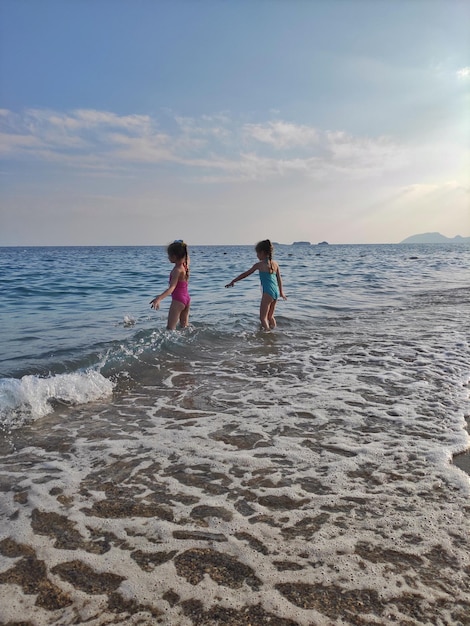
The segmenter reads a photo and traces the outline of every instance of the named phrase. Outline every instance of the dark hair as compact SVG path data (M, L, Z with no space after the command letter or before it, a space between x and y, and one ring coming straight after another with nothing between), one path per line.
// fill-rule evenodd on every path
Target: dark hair
M273 273L272 264L272 258L274 249L272 244L270 240L266 239L261 241L257 243L255 248L256 252L263 252L267 254L268 262L268 266L271 274Z
M169 257L172 256L178 259L185 259L184 265L186 272L186 277L189 278L189 254L187 244L182 240L176 240L167 246L167 253Z

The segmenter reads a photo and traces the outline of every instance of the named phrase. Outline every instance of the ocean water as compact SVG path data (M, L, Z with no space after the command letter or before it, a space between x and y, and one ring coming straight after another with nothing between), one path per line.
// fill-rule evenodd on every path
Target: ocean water
M174 333L165 330L169 298L156 313L148 302L166 287L171 266L162 247L0 248L0 624L120 624L321 626L407 624L463 625L470 624L470 477L452 462L453 456L469 448L470 314L470 245L299 246L276 246L288 300L277 303L277 330L260 332L258 320L260 289L256 274L227 290L223 285L257 261L252 246L191 247L191 327Z

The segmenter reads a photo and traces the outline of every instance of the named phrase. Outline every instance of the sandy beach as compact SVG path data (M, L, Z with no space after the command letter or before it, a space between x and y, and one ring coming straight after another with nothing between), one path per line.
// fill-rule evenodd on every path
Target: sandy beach
M10 463L14 474L21 465L34 478L26 489L23 471L15 484L4 473L1 488L12 492L12 505L8 518L7 537L0 542L1 623L10 626L35 626L54 624L126 624L182 626L293 626L425 624L466 625L470 619L469 566L463 573L454 549L433 542L423 550L423 537L407 534L414 506L413 499L393 500L393 513L387 500L374 498L374 472L364 467L355 479L369 485L365 492L332 498L333 490L312 477L293 482L289 454L281 448L270 451L269 443L233 420L209 432L209 440L232 450L218 466L202 457L189 464L182 461L181 450L192 444L188 435L170 452L167 438L167 461L163 462L159 441L165 432L197 434L203 416L196 410L166 416L157 430L157 438L126 451L136 431L125 426L125 404L115 408L97 407L99 420L93 433L88 418L76 415L65 422L57 416L49 418L55 436L42 437L39 423L23 431ZM70 457L77 468L81 446L66 426L71 420L79 433L86 425L88 444L97 450L92 465L73 485L58 470L54 458ZM468 520L469 506L458 512L453 497L431 492L419 496L441 510L441 526L450 510ZM297 428L295 436L306 451L318 450L313 437ZM26 514L31 526L28 543L17 540L19 522ZM368 528L373 519L383 539L371 543ZM382 572L390 587L378 590L372 573ZM401 539L394 548L390 528L400 528ZM149 433L150 424L142 412L137 424ZM339 447L331 453L348 458L348 449ZM468 469L469 453L455 458ZM325 536L337 536L333 543L325 544ZM50 459L45 469L42 452ZM300 415L300 422L306 425L307 415ZM36 461L29 453L34 446Z

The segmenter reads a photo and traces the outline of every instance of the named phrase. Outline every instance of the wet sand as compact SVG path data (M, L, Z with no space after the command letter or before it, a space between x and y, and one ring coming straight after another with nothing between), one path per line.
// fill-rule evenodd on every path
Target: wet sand
M453 463L458 467L465 472L470 475L470 449L464 452L453 457ZM470 432L470 417L466 418L467 427L467 431Z
M101 450L72 489L53 464L43 465L42 458L79 458L77 440L68 433L63 422L56 423L53 436L32 431L11 457L11 470L21 467L17 481L4 473L1 487L12 494L13 505L8 520L10 530L0 543L1 566L0 575L0 622L8 626L37 626L74 624L144 626L378 626L430 624L436 626L463 626L470 623L470 599L466 585L470 572L462 572L456 549L439 543L423 547L425 538L407 533L407 514L413 520L418 512L406 496L397 512L383 495L376 496L374 474L367 466L354 475L370 491L331 498L332 488L312 478L290 479L291 461L278 447L274 455L257 433L246 430L247 422L241 422L237 430L232 422L209 433L209 439L228 446L221 466L205 462L184 463L176 448L164 463L164 455L144 446L132 448L130 438L124 436L122 448L112 447L112 455L104 455L104 443L114 427L121 438L118 414L104 410L99 419L109 412L109 422L92 433L90 422L86 422L88 443ZM191 427L193 437L200 416L195 414L164 419L163 427L182 434ZM326 451L299 432L295 435L310 451L347 458L351 453L338 447ZM429 498L445 515L458 513L451 492L446 505L432 492L422 493L418 504ZM387 534L386 517L393 518L395 527L403 526L401 540L392 547ZM381 571L394 587L379 592L374 586L376 573ZM29 542L18 538L17 523L22 519L30 524ZM322 548L321 535L338 531L338 538ZM264 467L247 472L247 458L258 459ZM470 452L456 458L468 468ZM34 442L38 460L32 458L30 445ZM356 568L353 580L347 574L352 566ZM143 414L137 427L145 425ZM35 477L27 482L26 472Z
M470 475L470 451L457 455L453 458L453 463L458 467L465 472Z

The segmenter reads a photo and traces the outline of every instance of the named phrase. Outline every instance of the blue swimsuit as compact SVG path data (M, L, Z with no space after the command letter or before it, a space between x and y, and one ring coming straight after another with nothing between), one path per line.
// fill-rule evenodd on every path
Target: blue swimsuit
M263 271L259 271L259 274L263 293L267 293L273 300L277 300L280 296L276 273L272 273Z

